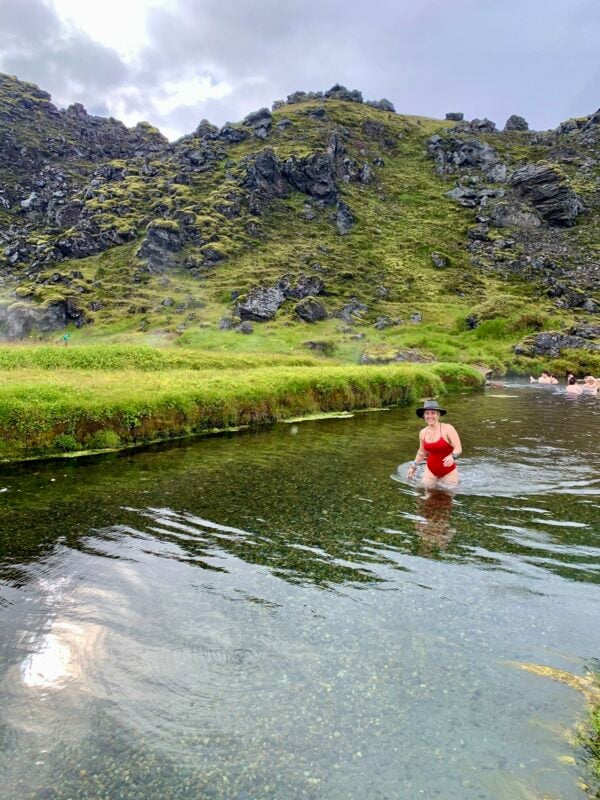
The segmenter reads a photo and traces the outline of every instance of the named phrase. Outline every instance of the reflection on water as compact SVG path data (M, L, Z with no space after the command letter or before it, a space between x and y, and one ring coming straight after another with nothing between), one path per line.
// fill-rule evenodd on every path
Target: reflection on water
M389 478L414 451L419 423L411 410L304 423L114 456L7 469L0 473L0 642L0 798L258 798L442 797L446 799L583 797L576 783L584 768L564 734L583 712L580 698L572 689L514 669L512 663L526 660L581 674L598 656L599 573L598 402L589 397L569 406L561 393L511 385L501 394L451 397L449 418L461 432L465 451L460 492L424 491Z

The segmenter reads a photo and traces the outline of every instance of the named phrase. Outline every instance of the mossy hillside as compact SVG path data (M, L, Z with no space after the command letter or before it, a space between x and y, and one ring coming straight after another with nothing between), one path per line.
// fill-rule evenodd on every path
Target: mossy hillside
M451 390L480 387L482 378L476 371L464 366L440 364L431 366L407 365L399 367L278 367L243 370L194 370L128 371L14 369L0 372L0 458L9 459L101 448L101 441L117 447L247 424L253 424L322 411L345 410L411 402L423 396Z
M136 254L141 239L90 258L60 263L58 270L84 272L84 279L65 288L49 284L50 269L20 287L35 301L44 302L58 290L87 308L91 325L73 334L76 341L159 336L162 342L184 337L188 344L211 349L287 351L301 347L305 340L330 339L336 356L356 360L368 345L413 346L419 335L431 345L426 350L438 358L458 357L473 363L489 360L513 366L512 348L522 329L511 330L513 318L534 308L549 319L547 327L564 330L581 316L576 312L561 312L548 300L544 302L534 284L515 278L507 279L473 266L465 246L467 229L474 223L474 212L456 205L443 195L456 180L438 178L426 153L426 139L433 133L449 126L447 122L380 112L358 104L330 101L285 106L274 113L273 126L266 142L251 137L238 144L225 146L226 156L217 158L206 171L194 172L187 184L178 183L178 151L200 149L202 141L190 136L151 163L149 176L137 162L122 159L111 163L124 171L123 179L103 184L85 202L98 224L142 236L148 225L186 225L198 237L180 253L180 267L155 276L146 271ZM340 237L332 218L333 208L314 209L315 219L305 219L310 198L298 192L271 203L260 217L251 214L244 200L238 215L229 216L232 194L239 195L248 159L267 146L280 158L300 157L325 150L333 131L342 139L347 154L358 166L382 158L384 166L373 166L374 179L370 184L340 183L341 195L356 219L350 234ZM308 325L297 320L289 300L269 325L257 324L251 337L217 331L218 320L235 310L234 298L258 284L268 285L284 274L319 272L327 291L321 299L332 313L354 296L369 306L366 316L355 321L354 335L365 335L364 348L343 331L341 321ZM488 135L489 142L515 166L520 160L539 160L549 149L528 143L525 136L514 133ZM501 306L512 305L505 319L476 333L465 329L464 321L484 302ZM594 243L593 214L573 230L574 239ZM380 333L372 325L380 314L405 323ZM430 258L433 251L444 253L451 264L446 270L435 269ZM206 247L222 258L215 266L204 267ZM415 311L424 316L419 331L406 322ZM312 114L318 105L324 105L326 116L317 120ZM292 123L281 131L276 125L284 116ZM167 297L175 301L167 307L161 305Z

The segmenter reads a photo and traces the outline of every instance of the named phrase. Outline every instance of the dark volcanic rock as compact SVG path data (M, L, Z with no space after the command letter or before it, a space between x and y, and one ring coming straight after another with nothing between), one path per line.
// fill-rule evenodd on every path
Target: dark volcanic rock
M323 304L318 301L313 297L306 297L297 304L294 309L295 313L303 320L310 323L316 322L325 319L327 316L327 311Z
M264 208L273 198L286 196L289 192L289 185L283 175L282 164L270 148L265 148L247 165L247 174L244 186L250 193L249 205L252 213L261 213Z
M254 137L255 136L262 139L266 138L272 123L272 114L267 108L263 108L258 111L252 113L246 116L243 122L252 129Z
M510 131L514 130L519 131L528 131L529 127L527 122L522 116L516 115L511 115L507 120L504 127L504 131Z
M221 129L219 133L219 138L230 144L235 144L243 141L249 137L249 132L240 127L235 126L230 123L226 123Z
M68 324L75 323L76 327L80 327L89 321L85 314L72 299L64 299L44 305L36 305L19 302L6 306L0 306L0 339L19 340L33 333L46 333L63 328Z
M337 205L336 221L336 225L341 236L348 234L354 224L354 218L349 208L345 202L341 201Z
M445 115L445 119L449 121L462 121L464 120L464 116L463 112L447 112Z
M584 323L580 323L569 330L569 334L586 339L600 339L600 324Z
M438 252L431 252L431 259L435 267L439 269L445 269L450 265L450 261L448 257Z
M332 157L326 153L316 153L310 156L301 159L294 157L287 159L283 166L283 172L287 180L294 188L315 198L322 201L327 205L331 205L336 202L338 193L334 174Z
M368 306L355 298L351 298L349 302L344 305L335 315L351 325L354 321L354 317L361 317L368 312Z
M463 186L458 186L446 193L446 196L454 200L461 205L468 208L473 208L484 204L488 199L495 198L502 198L505 194L505 190L501 188L497 189L479 189L475 187Z
M436 134L427 139L427 151L429 156L435 160L437 174L449 174L459 169L474 168L489 168L500 161L497 151L485 142L472 138L464 138L451 134L444 137Z
M540 214L549 224L559 226L572 226L584 209L583 204L577 195L562 181L560 176L552 167L542 164L530 164L516 170L510 177L509 184L522 196L531 202Z
M600 345L592 343L588 340L578 336L556 332L546 332L526 337L524 340L514 347L515 354L529 357L544 356L555 358L560 356L562 350L567 349L582 349L595 352L600 350Z
M245 299L237 304L237 311L242 320L252 320L260 322L268 321L273 318L285 299L283 292L277 287L256 287L249 292Z
M303 274L293 283L293 276L287 275L278 280L276 285L283 293L286 298L291 298L299 300L311 296L315 296L321 294L324 290L324 282L317 276L307 276Z
M174 255L181 251L184 245L184 239L178 225L174 223L164 224L159 221L155 221L148 226L145 238L136 253L138 258L146 260L149 270L154 273L160 273L174 266L178 262Z
M378 101L366 101L366 105L367 105L376 109L389 112L395 113L395 108L394 103L384 98Z
M330 99L342 100L351 102L362 103L363 101L362 93L357 90L348 90L344 85L336 84L323 94L325 98Z
M535 213L518 203L511 200L493 205L489 210L490 222L497 227L515 227L525 229L532 229L540 227L542 223L541 219Z

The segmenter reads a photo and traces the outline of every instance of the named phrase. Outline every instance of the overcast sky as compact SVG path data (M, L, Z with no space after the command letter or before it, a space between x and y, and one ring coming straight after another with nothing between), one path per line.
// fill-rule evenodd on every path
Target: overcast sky
M34 82L51 93L58 107L81 101L91 113L115 116L130 125L147 119L172 139L193 130L203 117L217 124L236 120L297 90L324 90L337 82L362 91L365 99L390 98L398 112L440 117L450 110L463 111L467 118L488 116L501 126L512 112L526 116L532 128L547 129L567 118L591 113L600 106L600 0L303 0L0 0L0 70Z

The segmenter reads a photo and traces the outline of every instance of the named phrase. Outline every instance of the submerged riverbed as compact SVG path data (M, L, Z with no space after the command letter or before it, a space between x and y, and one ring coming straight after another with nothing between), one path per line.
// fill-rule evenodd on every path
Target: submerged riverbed
M397 467L415 455L419 422L410 408L293 424L107 456L0 468L0 799L179 798L441 798L445 800L583 798L584 754L568 737L585 712L582 696L569 687L517 668L520 662L537 663L581 675L600 664L600 614L600 399L567 397L560 388L508 384L504 389L443 399L463 440L463 490L454 497L405 485Z

